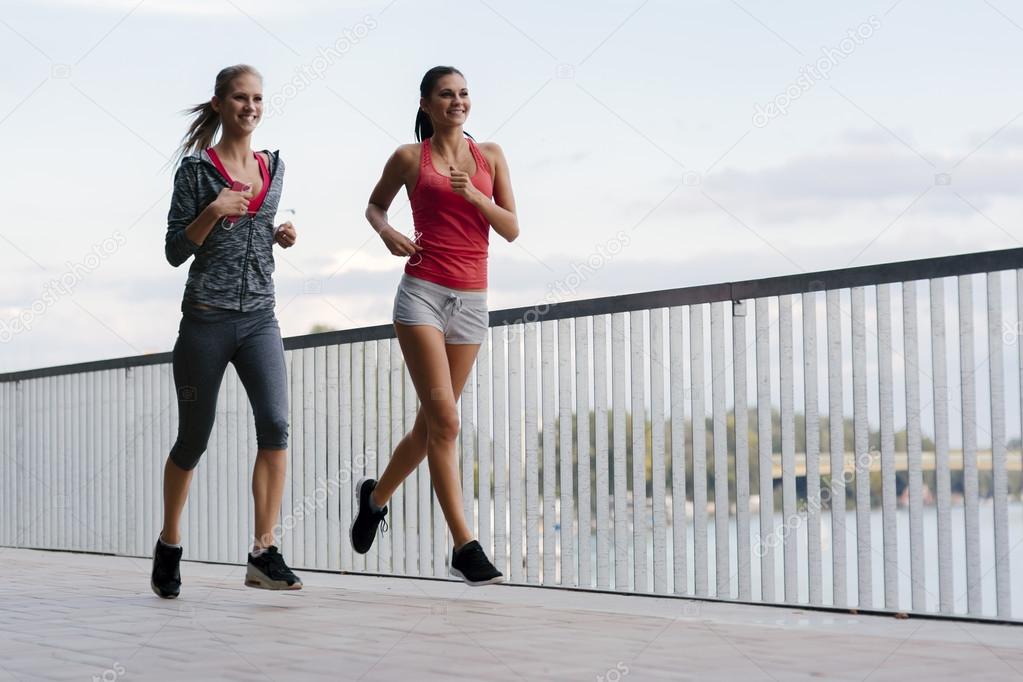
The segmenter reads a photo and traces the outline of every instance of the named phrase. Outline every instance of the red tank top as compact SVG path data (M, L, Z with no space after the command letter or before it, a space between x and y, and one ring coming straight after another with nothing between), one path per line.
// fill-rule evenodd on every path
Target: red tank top
M487 265L490 224L478 209L452 190L450 178L439 173L433 166L430 139L422 141L419 176L410 198L417 240L422 250L410 258L405 268L405 274L452 288L461 289L485 289L487 285ZM488 163L473 140L466 138L476 164L476 171L471 180L474 186L488 198L493 197L493 176Z

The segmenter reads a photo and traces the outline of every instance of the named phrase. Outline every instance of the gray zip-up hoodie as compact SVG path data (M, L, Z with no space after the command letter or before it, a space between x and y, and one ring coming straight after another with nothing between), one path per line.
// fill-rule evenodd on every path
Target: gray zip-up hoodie
M183 301L239 311L272 309L275 305L273 274L275 267L273 251L273 220L280 200L285 165L277 152L268 152L270 180L268 191L261 206L254 216L244 216L231 226L225 227L225 220L218 221L202 245L197 245L186 236L185 230L228 184L206 152L185 157L176 172L165 243L165 255L171 265L177 267L193 256L185 288Z

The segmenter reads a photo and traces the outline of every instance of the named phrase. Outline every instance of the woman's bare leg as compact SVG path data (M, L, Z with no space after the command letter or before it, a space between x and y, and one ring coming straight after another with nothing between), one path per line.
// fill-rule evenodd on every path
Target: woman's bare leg
M459 426L456 403L478 352L479 345L445 344L442 332L432 327L395 324L398 339L421 404L413 430L400 442L374 490L373 502L379 506L385 503L401 483L422 460L423 456L427 456L434 489L452 535L455 548L473 539L463 512L459 465L455 447Z
M160 536L165 543L172 544L180 544L180 517L187 500L193 469L186 470L176 465L169 456L165 465L163 484L163 491L164 511L163 526Z
M256 546L267 548L274 543L273 525L280 512L287 469L287 451L283 449L272 450L268 449L258 449L253 471L252 492L254 500L255 534Z

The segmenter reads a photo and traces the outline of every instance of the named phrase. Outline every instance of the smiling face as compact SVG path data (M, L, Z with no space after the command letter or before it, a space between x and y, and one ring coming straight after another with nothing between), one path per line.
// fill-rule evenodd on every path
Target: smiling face
M227 91L223 96L214 96L212 100L213 107L221 115L221 122L226 133L234 135L249 135L254 131L261 119L263 111L262 78L250 73L246 73L238 76L232 80L228 86Z
M435 129L464 125L471 107L471 102L466 82L463 76L456 73L443 76L439 78L429 98L421 98L420 106L429 116Z

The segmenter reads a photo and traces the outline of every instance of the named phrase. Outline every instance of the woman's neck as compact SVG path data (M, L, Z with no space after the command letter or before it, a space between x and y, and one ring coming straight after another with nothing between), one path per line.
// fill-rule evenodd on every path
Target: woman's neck
M431 147L437 150L440 154L449 158L454 158L463 144L464 134L461 126L435 130L431 138Z
M252 156L251 143L251 135L247 135L239 137L231 136L224 134L221 139L214 147L219 157L228 161L233 161L244 165L247 159Z

